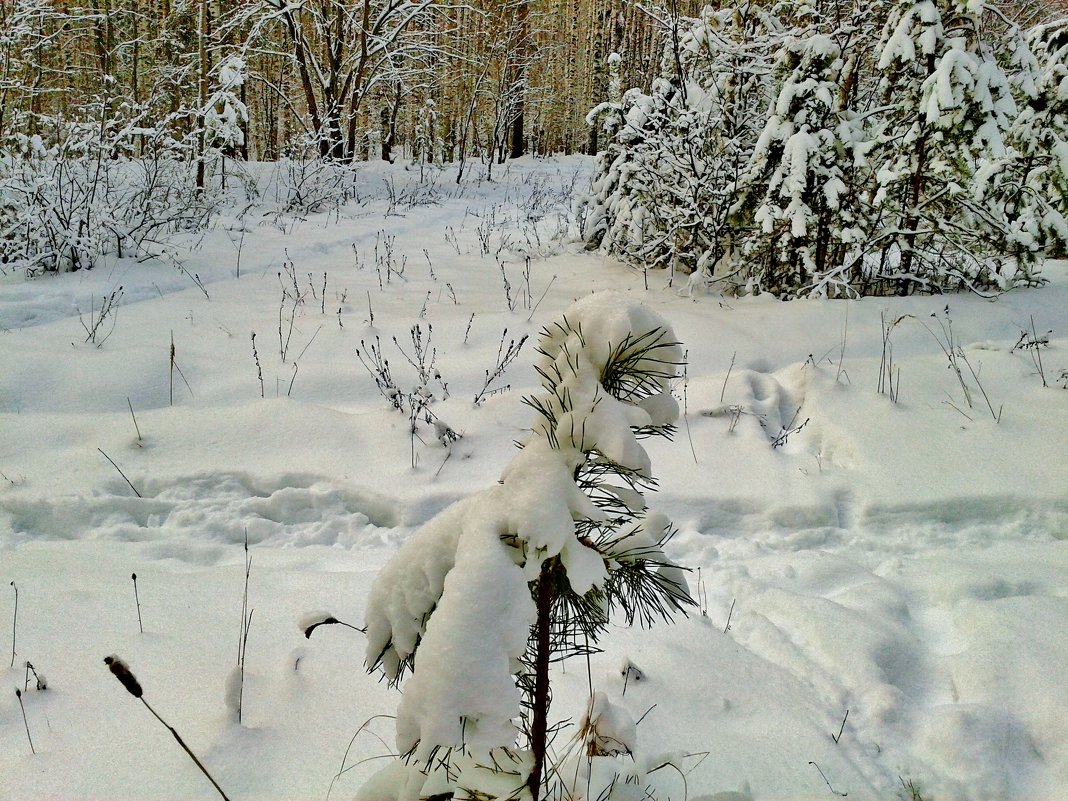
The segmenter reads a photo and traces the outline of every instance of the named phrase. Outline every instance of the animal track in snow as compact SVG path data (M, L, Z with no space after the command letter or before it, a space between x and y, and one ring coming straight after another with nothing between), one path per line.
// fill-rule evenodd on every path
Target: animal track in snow
M107 539L129 541L189 539L207 543L243 543L246 531L251 542L282 546L331 545L353 546L389 543L400 516L395 503L380 496L309 475L283 475L266 481L242 473L204 473L175 479L147 481L139 489L143 497L135 497L114 481L92 496L71 495L32 500L7 499L0 507L0 542L5 538L3 517L8 517L9 537L17 541L48 539Z

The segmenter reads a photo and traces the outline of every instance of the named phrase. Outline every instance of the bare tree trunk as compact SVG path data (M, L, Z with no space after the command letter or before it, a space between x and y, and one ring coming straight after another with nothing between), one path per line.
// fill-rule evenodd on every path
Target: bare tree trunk
M197 116L197 161L196 184L197 189L200 193L204 192L206 185L206 121L205 116L208 97L208 86L209 66L207 41L209 29L208 8L208 0L201 0L198 39L199 61L198 90L198 98L199 108Z
M516 110L511 129L511 139L510 158L517 158L525 155L524 123L526 90L525 83L528 79L530 47L528 24L529 5L527 0L521 0L516 10L516 23L518 31L519 45L519 52L516 58L514 85L517 91Z

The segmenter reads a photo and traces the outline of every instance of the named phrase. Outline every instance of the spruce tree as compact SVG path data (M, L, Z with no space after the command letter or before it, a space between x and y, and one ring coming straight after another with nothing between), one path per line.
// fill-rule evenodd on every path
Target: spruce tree
M981 163L1004 153L1004 135L1016 113L1010 86L994 54L984 21L984 3L961 0L896 0L885 27L877 66L884 74L879 90L888 109L880 118L879 144L874 156L878 186L872 204L883 213L879 263L873 266L874 280L887 282L887 288L901 293L963 287L978 288L1004 284L997 250L1002 231L981 202L976 202L974 179Z

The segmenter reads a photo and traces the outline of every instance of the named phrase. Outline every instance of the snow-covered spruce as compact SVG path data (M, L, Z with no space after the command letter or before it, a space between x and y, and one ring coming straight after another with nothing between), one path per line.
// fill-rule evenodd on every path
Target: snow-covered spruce
M670 433L680 411L668 388L682 357L670 327L657 314L612 292L582 299L543 331L539 344L542 391L525 400L538 414L530 436L495 486L454 503L412 535L376 579L367 606L367 665L397 683L411 669L397 713L397 749L409 759L385 769L368 783L359 797L407 799L443 792L470 797L477 791L500 797L537 798L563 775L545 766L549 663L592 648L615 607L646 625L692 604L682 572L664 556L663 546L672 531L667 517L647 511L642 493L656 484L639 436Z
M1064 69L1063 35L1057 24L1037 29L1028 38L985 3L960 0L900 0L875 6L855 0L826 15L808 4L762 6L737 0L697 19L662 19L665 58L662 73L647 93L635 88L593 110L587 122L604 126L608 144L598 156L590 194L578 204L585 242L643 267L691 273L690 285L738 293L770 292L781 297L848 296L956 289L998 289L1033 281L1042 256L1063 250L1065 238L1061 105L1057 92Z

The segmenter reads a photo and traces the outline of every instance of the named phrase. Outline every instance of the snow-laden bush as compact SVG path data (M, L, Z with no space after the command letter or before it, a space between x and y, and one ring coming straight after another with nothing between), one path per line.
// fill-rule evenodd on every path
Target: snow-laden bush
M1059 175L1057 73L1064 70L1064 52L1051 28L1030 39L1046 61L1026 73L1028 41L982 2L958 0L896 0L890 4L838 3L832 15L811 4L765 6L741 1L692 19L665 19L665 69L648 94L636 89L591 111L590 123L603 125L610 141L598 158L590 194L580 204L585 242L645 268L662 267L692 273L691 284L738 292L770 292L782 297L861 295L1007 287L1033 278L1037 259L1060 242L1065 194ZM1017 114L1017 96L1029 98L1029 111Z
M1037 26L1016 42L1009 56L1010 71L1019 100L1020 111L1006 136L1007 150L1005 156L986 165L983 185L1008 225L1007 248L1025 269L1042 250L1062 257L1068 248L1068 18L1054 23Z
M847 112L848 82L856 67L845 59L841 44L819 32L792 37L783 43L776 66L778 89L739 186L736 216L750 226L742 238L742 256L753 284L785 296L800 294L837 298L857 293L851 284L849 265L859 259L860 244L870 237L863 214L857 212L863 181L866 150L870 147L861 119Z
M590 247L598 246L647 268L662 267L706 274L738 265L735 208L738 186L764 120L772 72L771 56L784 36L779 18L760 6L736 6L716 10L705 8L700 19L685 21L678 33L677 58L666 58L669 68L678 63L687 79L681 82L677 76L655 79L649 94L630 88L618 102L603 103L590 113L588 123L603 125L608 144L598 155L590 195L581 201L582 235Z
M961 0L896 0L885 25L876 66L881 75L879 94L885 109L872 117L877 143L870 158L875 169L876 190L872 199L878 234L868 255L869 285L898 293L965 288L998 288L1011 285L1016 277L1016 264L1003 253L1008 232L996 209L985 201L977 177L982 166L1005 155L1005 135L1017 115L1009 81L996 57L990 19L984 19L984 3ZM1016 36L1016 31L1007 31L1006 42Z
M526 401L537 413L531 434L496 486L454 503L413 534L376 578L367 607L367 665L397 683L410 670L397 713L397 749L404 756L370 780L358 797L373 801L419 798L446 792L463 798L530 798L535 801L569 779L546 762L550 663L594 649L614 609L620 609L627 620L650 624L692 604L681 572L665 555L663 547L673 530L665 516L647 510L641 493L655 485L649 458L638 440L645 435L669 435L680 410L668 387L682 356L670 327L654 313L617 295L603 292L578 302L542 333L539 346L542 390ZM567 788L568 797L585 798L585 784ZM620 776L634 770L619 762Z
M90 269L100 257L110 254L133 257L157 256L171 234L203 226L210 210L203 193L197 191L188 161L188 148L160 129L145 123L144 111L125 106L113 110L112 101L102 100L82 108L79 120L51 120L43 134L14 134L0 146L0 260L26 270L28 274Z

